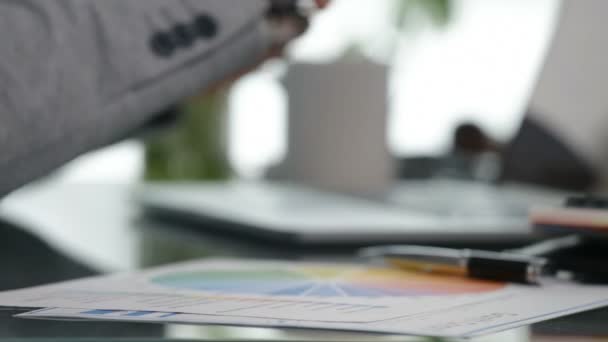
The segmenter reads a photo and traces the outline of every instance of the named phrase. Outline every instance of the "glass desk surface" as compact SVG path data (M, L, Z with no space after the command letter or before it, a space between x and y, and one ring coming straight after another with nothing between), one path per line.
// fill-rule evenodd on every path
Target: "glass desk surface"
M136 206L130 201L131 187L116 185L46 185L42 184L11 195L0 203L0 269L3 273L0 279L0 290L15 289L110 272L130 270L167 263L212 256L227 257L265 257L287 259L338 259L346 257L342 250L301 251L230 236L226 236L161 225L139 220ZM237 340L385 341L438 341L429 338L318 331L147 324L91 322L38 321L13 318L19 312L14 310L0 310L0 340L30 339L41 340L66 339L94 341L99 340ZM485 341L585 341L608 340L608 309L600 309L505 332L474 340Z

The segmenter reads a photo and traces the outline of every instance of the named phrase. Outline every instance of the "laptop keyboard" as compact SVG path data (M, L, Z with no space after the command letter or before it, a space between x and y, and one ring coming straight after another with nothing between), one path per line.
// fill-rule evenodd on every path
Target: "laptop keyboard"
M433 180L429 181L416 181L399 183L390 193L388 197L389 201L397 206L420 211L448 218L461 217L465 218L478 217L527 217L530 207L537 205L561 200L561 196L555 196L555 201L543 191L533 191L528 187L524 190L520 187L501 187L488 184L462 181L444 180Z

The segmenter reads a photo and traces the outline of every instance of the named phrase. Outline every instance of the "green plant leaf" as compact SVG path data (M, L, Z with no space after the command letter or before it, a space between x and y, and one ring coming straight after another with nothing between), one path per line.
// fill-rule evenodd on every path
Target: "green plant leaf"
M452 15L452 0L396 0L397 16L397 24L399 28L403 28L406 23L408 15L412 10L420 10L428 15L436 26L443 27L449 23Z

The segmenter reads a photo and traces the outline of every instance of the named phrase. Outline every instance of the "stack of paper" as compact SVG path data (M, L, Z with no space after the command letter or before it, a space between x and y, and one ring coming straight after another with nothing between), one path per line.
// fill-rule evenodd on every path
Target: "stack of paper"
M140 272L92 278L29 289L0 293L0 305L14 307L45 308L21 315L26 318L83 319L172 323L238 325L243 326L323 329L450 337L471 337L500 331L573 313L608 305L608 286L589 286L556 282L541 286L516 285L355 265L296 263L234 260L210 260L169 266Z

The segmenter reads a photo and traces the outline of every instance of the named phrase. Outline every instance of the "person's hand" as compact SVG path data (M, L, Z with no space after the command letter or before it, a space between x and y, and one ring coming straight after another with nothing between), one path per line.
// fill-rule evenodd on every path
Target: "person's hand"
M270 58L282 56L285 48L287 44L304 33L307 29L309 25L309 19L318 10L324 9L330 4L331 0L269 0L269 7L266 16L271 36L270 39L271 43L267 52L264 56L249 67L239 72L207 89L206 93L212 93L223 88L237 79L253 70Z
M271 28L273 44L270 55L280 55L287 44L305 32L308 27L310 16L317 10L325 8L329 4L330 0L269 0L270 4L269 10L267 16Z

